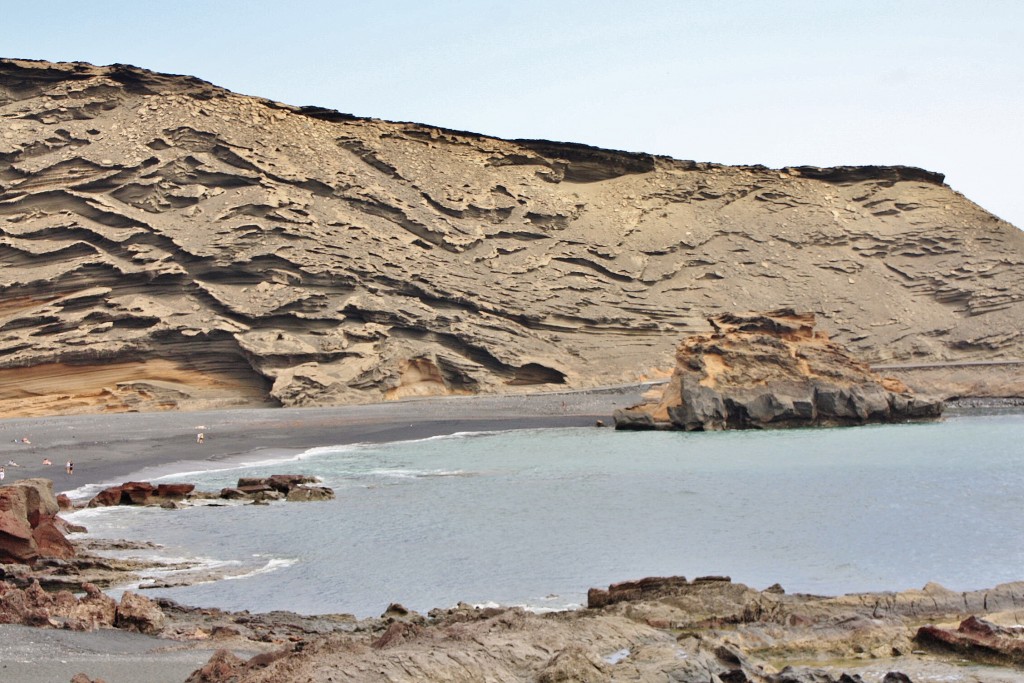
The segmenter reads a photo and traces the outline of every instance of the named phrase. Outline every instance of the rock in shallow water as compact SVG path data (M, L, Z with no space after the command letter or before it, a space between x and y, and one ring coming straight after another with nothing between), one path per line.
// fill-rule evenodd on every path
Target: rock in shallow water
M714 333L687 337L677 349L675 370L659 401L615 411L617 429L678 429L690 431L811 426L853 425L940 417L943 405L941 400L916 396L901 382L880 377L814 328L814 314L781 309L767 313L742 315L726 314L709 319Z

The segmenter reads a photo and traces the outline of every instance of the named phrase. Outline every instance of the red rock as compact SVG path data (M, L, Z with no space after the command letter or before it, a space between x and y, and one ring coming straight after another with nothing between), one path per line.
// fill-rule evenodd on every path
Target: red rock
M44 479L26 479L0 488L0 563L30 564L42 557L66 559L75 555L74 547L63 536L56 515L59 509L52 488L52 482Z
M120 486L114 486L103 490L93 497L88 503L88 507L113 506L121 504L121 498L122 492Z
M174 499L181 499L190 493L195 489L195 484L181 483L172 483L170 484L160 484L157 486L156 495L161 498Z
M951 650L974 661L1008 663L1019 666L1024 664L1024 640L1019 633L1005 629L986 621L971 616L961 622L957 630L944 629L932 625L922 626L914 637L919 643Z
M205 665L191 674L185 683L224 683L237 678L238 671L244 667L244 661L225 648L215 652Z
M126 482L121 485L121 504L146 505L157 490L150 482Z
M165 616L156 603L145 597L127 590L122 596L121 600L117 607L115 622L115 627L147 634L154 634L162 630L165 620Z
M68 559L75 556L76 552L74 546L64 535L52 516L41 520L33 531L33 537L40 557L51 558Z

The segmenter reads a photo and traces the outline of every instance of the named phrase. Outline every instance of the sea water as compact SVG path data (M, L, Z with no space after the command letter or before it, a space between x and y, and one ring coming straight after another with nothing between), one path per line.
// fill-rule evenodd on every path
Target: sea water
M393 601L420 612L457 603L521 605L538 610L571 608L584 604L587 588L651 575L725 575L759 589L778 582L788 591L824 594L914 588L933 580L955 590L978 589L1024 577L1024 415L951 417L937 423L821 429L703 433L629 432L588 428L461 434L412 442L316 448L286 462L234 466L187 476L203 491L234 485L238 477L288 473L314 474L337 493L335 501L189 508L174 511L152 508L91 509L71 515L95 536L155 541L159 556L233 569L234 578L189 586L144 591L192 605L258 611L285 609L308 614L346 612L361 617L379 615Z

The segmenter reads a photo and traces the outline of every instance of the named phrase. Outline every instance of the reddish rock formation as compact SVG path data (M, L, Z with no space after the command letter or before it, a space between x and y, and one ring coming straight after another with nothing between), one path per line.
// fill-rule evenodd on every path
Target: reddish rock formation
M922 627L917 632L916 641L922 645L940 649L951 650L975 661L1012 664L1018 666L1024 665L1024 634L1020 628L1009 629L979 618L971 616L961 622L955 631L930 625Z
M68 590L49 592L42 589L37 580L24 589L17 588L9 583L0 581L0 623L56 627L85 631L114 626L117 616L117 603L92 584L84 584L85 596L78 598Z
M122 596L121 600L117 607L116 617L114 625L119 628L147 634L156 634L163 628L165 621L165 616L155 602L131 591L126 591Z
M65 559L75 556L74 547L64 536L61 530L63 523L57 516L59 508L54 494L52 481L44 479L26 479L0 488L0 563L13 563L30 564L41 558L54 558Z
M102 490L88 502L89 507L121 505L159 505L173 507L175 503L194 497L203 498L218 497L230 500L251 500L255 502L274 500L311 501L332 499L334 495L333 489L321 486L310 486L318 480L310 475L279 474L268 477L244 477L239 479L237 487L222 488L217 494L195 492L195 484L177 483L154 485L148 482L129 482Z
M676 368L659 401L616 411L615 418L617 429L662 429L703 430L846 425L939 417L942 410L942 401L918 397L899 381L883 379L850 356L845 349L814 329L814 314L782 309L767 313L743 315L727 314L708 319L715 331L708 335L695 335L684 340L676 351Z

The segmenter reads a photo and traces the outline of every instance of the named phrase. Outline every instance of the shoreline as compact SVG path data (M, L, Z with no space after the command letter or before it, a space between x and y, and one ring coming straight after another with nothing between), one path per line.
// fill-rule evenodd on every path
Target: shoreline
M467 432L558 427L589 427L601 419L612 429L611 411L638 401L648 385L604 391L534 395L440 398L333 408L283 409L241 409L180 413L126 413L114 415L0 419L0 463L13 458L23 467L7 469L8 482L37 475L53 479L58 490L120 483L139 473L185 472L184 467L206 470L256 459L282 459L319 446L394 442ZM76 670L111 681L131 680L143 662L149 669L149 680L179 683L211 657L215 646L226 646L246 658L258 653L253 643L200 641L182 644L118 630L80 633L0 625L0 659L10 666L4 672L28 683L68 679ZM952 404L947 414L950 418L1005 411L1022 412L1020 399ZM545 620L516 616L538 629L594 617L589 610L582 610L579 617L554 615ZM62 465L67 456L76 461L75 474L66 479ZM318 623L324 616L295 616L297 623ZM892 667L924 667L923 663L894 660ZM664 608L643 607L659 622ZM203 445L194 442L199 425L207 436ZM13 443L24 434L31 438L31 445ZM1009 674L998 682L1024 681ZM48 468L39 464L45 456L55 463ZM514 607L491 610L512 615ZM186 617L200 625L200 616Z
M317 447L414 440L463 432L592 426L600 419L611 429L613 410L639 402L650 385L632 385L614 388L562 393L425 398L384 403L322 408L265 408L180 412L127 413L0 419L0 465L12 460L20 466L6 468L9 481L38 477L53 479L56 492L73 492L84 487L119 484L140 473L153 472L153 478L178 471L211 469L226 461L256 453L272 453L285 457ZM74 462L73 475L64 474L64 462ZM198 432L205 434L203 443L195 442ZM47 457L54 464L47 466L41 463Z
M407 441L466 432L593 426L599 419L613 429L613 410L639 403L656 382L577 391L511 395L486 395L435 397L349 406L301 408L242 408L187 412L176 411L20 418L0 418L0 466L14 460L19 466L6 468L7 481L39 477L53 479L55 492L73 494L84 487L99 488L145 477L151 478L218 468L218 464L261 453L280 460L316 447ZM954 400L947 403L946 417L975 415L993 411L1021 412L1024 398ZM63 463L72 460L75 473L66 476ZM196 434L202 430L205 442L196 444ZM44 457L54 464L42 465Z

